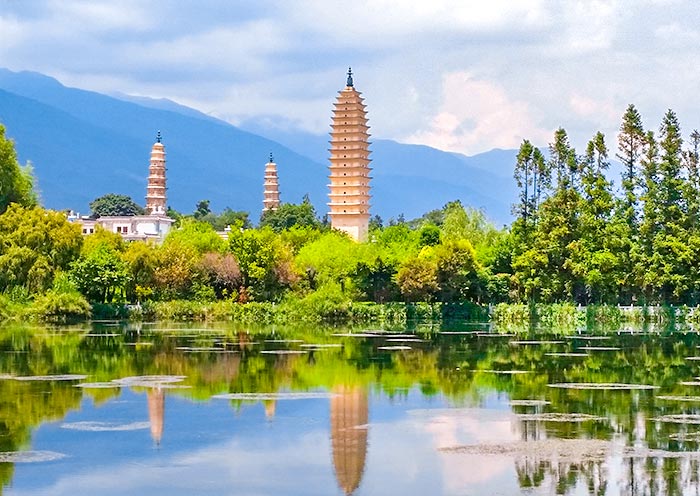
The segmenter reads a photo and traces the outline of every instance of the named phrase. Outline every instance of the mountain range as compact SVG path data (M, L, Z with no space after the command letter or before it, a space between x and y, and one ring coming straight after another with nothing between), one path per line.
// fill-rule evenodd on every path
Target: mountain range
M89 202L106 193L127 194L142 203L145 192L150 150L157 132L161 131L167 153L168 204L181 212L192 212L198 200L209 199L214 212L229 207L235 210L248 210L254 221L262 206L262 176L269 154L273 154L279 170L282 201L298 203L307 192L320 215L326 213L328 137L293 131L283 131L251 122L238 127L172 101L117 94L109 95L64 86L55 79L35 72L15 72L0 68L0 122L14 141L21 163L31 160L44 206L87 212ZM387 219L403 214L408 220L459 198L465 205L481 209L498 225L511 222L510 207L518 194L512 176L516 150L493 150L476 156L467 156L420 145L405 144L385 139L374 139L372 145L372 213ZM332 105L335 95L329 95L329 125Z

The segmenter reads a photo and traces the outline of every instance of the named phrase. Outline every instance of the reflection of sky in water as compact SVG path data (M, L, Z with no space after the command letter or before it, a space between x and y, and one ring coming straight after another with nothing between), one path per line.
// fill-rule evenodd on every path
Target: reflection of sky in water
M166 394L164 430L160 445L155 444L148 430L113 432L66 431L60 428L61 423L87 421L118 423L140 422L148 419L146 395L124 390L119 400L108 402L96 408L90 400L84 400L81 412L71 412L63 422L44 424L33 436L34 449L59 449L70 457L57 462L16 466L12 486L7 493L20 495L135 494L342 494L335 479L329 435L329 399L278 401L273 419L267 421L263 404L247 405L237 412L225 401L198 403ZM440 398L426 402L419 392L413 391L408 396L390 401L384 397L370 394L368 449L361 486L355 494L415 494L462 493L466 486L476 487L512 470L512 462L497 463L484 459L475 463L438 453L436 447L478 439L479 423L468 416L416 415L411 413L427 406L441 408L445 406ZM489 429L495 428L507 435L510 428L508 421L496 420L486 424Z

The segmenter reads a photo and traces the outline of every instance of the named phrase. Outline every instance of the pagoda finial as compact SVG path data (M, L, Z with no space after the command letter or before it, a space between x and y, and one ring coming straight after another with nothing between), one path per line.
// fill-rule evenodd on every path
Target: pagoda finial
M269 162L272 163L274 162L273 156L272 152L270 152L269 157Z
M161 143L162 142L162 138L160 130L158 130L156 139L157 143Z
M351 67L349 67L347 75L347 83L346 83L348 87L351 87L355 86L353 84L352 72Z

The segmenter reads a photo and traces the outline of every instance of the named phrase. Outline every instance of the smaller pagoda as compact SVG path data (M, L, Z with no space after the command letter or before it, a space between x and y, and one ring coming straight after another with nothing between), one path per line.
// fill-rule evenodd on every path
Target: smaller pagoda
M272 153L270 153L269 161L266 165L264 179L264 188L263 213L276 210L280 206L279 186L276 163L274 162Z
M158 131L156 141L152 148L150 159L148 182L146 200L146 210L148 214L155 215L164 215L166 212L166 159L165 150L160 131Z

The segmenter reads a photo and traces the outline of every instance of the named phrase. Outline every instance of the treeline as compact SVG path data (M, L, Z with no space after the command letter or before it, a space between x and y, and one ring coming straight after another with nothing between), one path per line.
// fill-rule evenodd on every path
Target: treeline
M529 302L571 301L582 304L597 303L626 304L697 304L700 299L700 182L699 166L700 133L693 131L685 145L676 114L670 109L664 116L657 133L644 128L639 112L631 104L624 114L618 137L617 158L624 168L618 188L609 177L610 153L602 133L596 133L581 156L572 148L565 129L557 129L546 156L529 142L524 140L518 152L515 177L521 192L515 210L518 217L510 230L511 299Z
M87 315L101 305L144 305L160 302L225 302L232 305L253 302L285 305L298 311L331 315L354 302L421 302L456 304L572 302L576 304L697 304L700 299L700 171L700 133L694 131L685 145L676 115L668 110L657 133L645 129L637 109L630 104L622 119L616 156L624 167L619 187L608 177L611 158L604 136L597 132L582 155L574 150L564 129L557 130L546 154L525 140L518 153L514 177L520 189L513 225L499 231L478 211L453 202L408 222L402 216L385 226L379 217L372 219L368 243L357 243L319 219L307 197L298 205L286 204L262 217L256 229L251 226L247 213L228 210L218 216L210 211L208 201L200 202L191 216L169 211L178 222L161 246L143 242L124 242L119 235L99 230L86 238L63 214L38 208L29 168L18 165L12 142L0 134L0 288L0 315L13 313L12 308L31 306L38 315ZM96 215L136 208L118 197L96 202ZM227 238L220 236L225 225Z
M186 301L203 303L221 301L233 303L270 302L289 305L293 302L302 309L328 315L353 302L421 301L459 303L467 301L481 302L507 294L507 287L489 271L498 241L506 235L494 229L480 212L466 209L457 201L429 215L439 223L420 221L415 229L405 222L371 229L371 242L358 244L341 232L331 230L311 215L307 220L311 222L285 227L276 214L268 214L267 219L272 225L245 229L242 222L232 225L225 239L207 222L184 217L160 245L144 242L126 242L117 234L98 229L94 234L83 236L78 225L68 222L64 214L12 203L0 218L0 306L50 300L55 311L44 310L49 315L58 315L63 311L76 316L89 312L88 302L99 308L107 304L148 304L152 302ZM309 204L301 204L298 209L313 209ZM280 209L282 217L293 208Z

